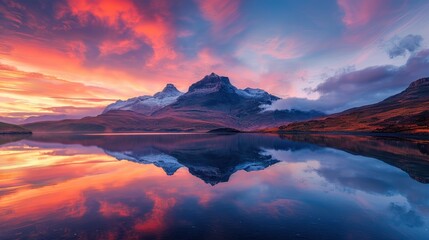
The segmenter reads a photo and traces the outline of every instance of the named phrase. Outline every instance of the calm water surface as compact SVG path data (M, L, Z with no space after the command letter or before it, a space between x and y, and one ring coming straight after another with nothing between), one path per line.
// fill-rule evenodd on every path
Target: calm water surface
M429 239L429 154L429 142L369 137L331 136L285 136L244 134L228 135L207 135L161 135L65 136L61 135L33 136L28 139L1 138L0 147L0 239L289 239Z

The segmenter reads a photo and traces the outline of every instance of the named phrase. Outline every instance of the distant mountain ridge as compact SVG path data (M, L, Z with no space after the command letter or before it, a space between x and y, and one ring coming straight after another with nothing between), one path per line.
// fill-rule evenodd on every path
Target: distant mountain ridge
M327 116L319 119L302 122L298 122L278 127L280 128L271 129L268 131L291 132L368 132L399 133L410 133L429 134L429 78L422 78L411 83L407 89L378 103L370 105L350 109L343 112Z
M78 131L85 132L134 132L138 131L147 132L159 131L164 132L203 132L220 128L234 128L240 130L254 130L266 127L272 127L294 121L305 120L325 115L323 113L315 111L284 110L280 111L264 111L260 106L270 104L280 98L270 94L264 90L251 88L239 89L232 85L228 77L220 76L212 72L199 81L191 85L186 93L179 92L173 84L168 84L162 91L150 96L142 96L129 99L124 101L120 100L106 107L101 115L94 117L87 117L82 119L31 123L24 125L37 132L74 132Z
M31 131L22 127L16 125L0 122L0 134L31 134Z

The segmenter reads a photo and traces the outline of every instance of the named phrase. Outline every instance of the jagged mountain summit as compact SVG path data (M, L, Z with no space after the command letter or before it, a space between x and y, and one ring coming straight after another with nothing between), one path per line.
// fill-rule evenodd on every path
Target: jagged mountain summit
M188 90L187 95L198 94L207 94L220 91L226 91L232 93L234 92L238 89L232 85L228 77L220 76L214 73L209 74L211 75L206 75L204 78L197 82L191 85Z
M268 102L274 101L279 99L281 99L277 97L270 94L265 91L260 89L256 89L248 88L241 90L237 88L231 84L229 78L224 76L220 76L214 73L209 74L211 75L206 75L204 78L190 86L188 92L183 96L186 97L197 95L205 95L220 92L232 94L236 94L240 96L248 98L261 99Z
M154 112L162 108L175 102L180 95L184 94L178 90L173 84L167 84L164 89L160 92L156 93L152 96L147 95L128 99L124 101L120 100L107 106L103 112L104 113L114 110L128 110L147 115L151 115Z
M249 88L239 89L230 83L230 78L211 73L190 86L186 93L179 92L173 84L167 84L163 91L157 93L152 96L143 96L129 99L125 101L120 100L108 106L101 115L94 117L88 117L78 120L69 120L32 123L25 126L35 131L49 132L53 131L68 132L159 132L205 132L219 128L233 128L239 130L254 130L277 126L290 122L310 119L325 115L321 112L313 111L286 110L278 111L265 111L260 107L281 99L263 90Z
M237 105L244 100L252 100L256 103L270 103L281 98L279 98L270 94L263 90L248 88L241 90L232 85L228 77L220 76L212 72L210 75L206 75L204 78L190 86L188 92L181 97L176 105L185 103L191 105L196 103L187 102L188 99L196 99L203 100L203 103L198 103L205 106L213 106L227 104ZM258 112L260 110L258 104Z
M429 78L422 78L411 83L407 89L378 103L374 104L350 109L340 113L327 116L320 119L303 122L292 123L269 131L294 132L353 132L402 133L425 134L429 133Z

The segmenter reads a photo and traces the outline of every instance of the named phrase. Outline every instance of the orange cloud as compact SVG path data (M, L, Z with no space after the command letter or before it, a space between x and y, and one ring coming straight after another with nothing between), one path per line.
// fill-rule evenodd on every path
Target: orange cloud
M83 110L88 111L88 108L93 108L93 111L111 102L111 99L105 99L105 97L111 95L112 91L104 88L85 85L81 83L73 82L42 74L31 72L26 72L10 66L0 64L0 94L6 99L0 103L0 114L3 116L13 115L19 112L27 112L27 116L34 114L61 112L67 104L74 106L67 109L76 112ZM98 99L98 101L79 101L79 98L90 99Z
M126 39L125 40L115 41L109 40L105 41L99 46L100 54L101 56L105 56L111 54L123 54L128 52L139 48L139 44L137 44L134 40L130 40Z
M110 66L97 66L91 67L85 66L86 62L85 53L87 51L86 47L82 42L76 41L65 41L54 39L52 41L42 40L31 40L31 38L22 39L16 36L8 36L5 41L8 52L0 52L2 59L1 63L4 65L15 66L21 71L42 73L44 75L54 76L57 78L87 85L91 82L91 86L101 88L110 89L109 98L118 98L135 96L144 93L149 93L145 86L139 82L136 78L128 73ZM122 83L120 88L116 87L119 79ZM32 80L30 78L27 82L31 84ZM69 90L74 91L71 87Z
M127 217L132 215L135 211L135 209L133 209L124 204L120 203L110 203L106 201L100 201L100 207L99 211L103 216L107 217L116 216Z
M168 210L174 207L176 203L176 199L172 198L165 199L158 196L153 192L146 192L146 195L153 200L154 205L151 212L145 215L146 220L140 220L136 223L135 228L137 231L150 232L158 232L166 228L166 220L165 218Z
M149 67L164 59L175 59L177 55L171 43L175 35L175 30L172 28L169 17L169 6L167 1L158 1L148 2L148 8L139 12L137 6L131 1L116 1L112 0L104 1L99 0L95 1L83 0L74 1L69 0L70 10L73 14L79 17L81 23L86 24L89 20L89 14L93 15L113 27L122 31L123 25L134 32L136 38L144 40L153 50L153 58L147 63ZM131 49L135 49L137 45L133 45L131 40L123 40L118 42L114 45L107 42L103 43L100 47L102 54L108 52L120 52ZM156 9L156 11L151 12L151 9Z
M68 81L38 73L21 71L15 68L5 65L0 65L0 90L8 94L12 94L29 96L50 97L85 97L89 98L91 97L95 98L108 95L112 91L99 87L90 86L79 83Z

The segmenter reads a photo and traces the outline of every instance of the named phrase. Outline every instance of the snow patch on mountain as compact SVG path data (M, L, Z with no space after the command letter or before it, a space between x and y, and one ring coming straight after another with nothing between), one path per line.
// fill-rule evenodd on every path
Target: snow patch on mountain
M265 91L261 89L247 88L246 88L242 90L239 89L235 92L238 94L242 96L247 98L264 99L274 101L274 100L278 100L279 98L273 95L272 95Z
M132 106L139 103L139 102L143 102L152 97L150 96L145 95L145 96L136 97L123 101L125 100L119 100L114 103L107 106L103 112L104 113L105 113L112 110L130 110Z

